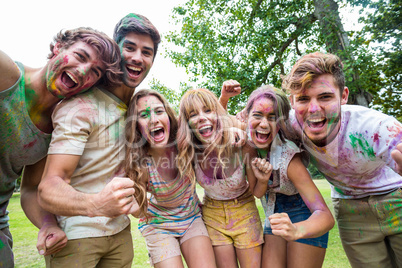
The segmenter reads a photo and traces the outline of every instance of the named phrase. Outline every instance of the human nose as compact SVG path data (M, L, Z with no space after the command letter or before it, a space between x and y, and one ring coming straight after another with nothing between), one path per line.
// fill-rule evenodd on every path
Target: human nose
M142 55L140 50L138 49L136 50L135 51L131 53L131 61L135 62L136 63L142 62Z
M315 99L311 99L313 100L310 100L308 107L308 112L310 113L314 113L320 110L320 106L317 100Z
M268 129L270 128L268 120L266 117L263 117L260 123L260 127L263 127Z

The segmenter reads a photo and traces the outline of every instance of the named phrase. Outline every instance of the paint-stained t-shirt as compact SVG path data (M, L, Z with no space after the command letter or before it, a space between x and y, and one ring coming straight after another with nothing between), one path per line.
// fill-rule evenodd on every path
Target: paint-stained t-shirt
M26 105L25 84L25 72L23 64L16 62L21 72L21 76L13 86L6 90L0 92L0 186L0 230L8 225L8 217L7 206L14 190L16 181L22 173L24 166L34 164L47 155L47 151L51 135L43 132L36 127L29 116Z
M390 154L397 144L402 142L402 124L392 117L372 109L355 105L341 105L341 124L339 132L335 139L325 147L317 147L308 139L304 137L303 142L306 149L310 154L312 162L331 184L333 198L352 199L365 197L371 195L376 195L388 193L402 186L402 177L396 172L396 164ZM294 111L291 112L291 119L292 125L301 136L302 131L294 116Z
M59 103L53 112L52 119L54 128L48 154L64 154L81 156L78 164L71 178L70 185L78 191L86 193L98 193L115 177L125 176L122 167L122 162L124 158L124 134L127 106L109 91L95 87L89 91ZM72 217L56 216L60 226L66 234L68 239L74 239L115 235L129 225L130 220L125 214L114 218L102 217L70 216Z

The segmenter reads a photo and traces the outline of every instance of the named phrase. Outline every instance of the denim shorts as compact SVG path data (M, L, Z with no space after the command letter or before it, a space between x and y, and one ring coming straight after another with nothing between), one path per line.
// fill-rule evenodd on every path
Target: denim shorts
M277 193L276 196L276 200L275 204L274 213L287 213L292 223L295 223L306 220L310 217L312 213L310 211L299 194L289 196L282 194ZM300 239L294 241L297 242L319 247L323 248L327 248L328 240L328 233L316 238L312 238ZM264 235L273 235L271 227L264 226Z

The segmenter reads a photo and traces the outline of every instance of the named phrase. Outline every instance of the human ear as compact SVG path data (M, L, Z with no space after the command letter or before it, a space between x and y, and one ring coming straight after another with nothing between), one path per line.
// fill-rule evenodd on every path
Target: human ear
M347 104L348 100L348 98L349 92L348 87L345 87L342 93L341 98L341 105Z

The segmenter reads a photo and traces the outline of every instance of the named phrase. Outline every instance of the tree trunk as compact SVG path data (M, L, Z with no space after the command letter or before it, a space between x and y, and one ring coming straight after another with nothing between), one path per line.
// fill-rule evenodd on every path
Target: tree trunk
M344 30L343 25L338 10L338 4L333 0L315 0L314 3L315 9L314 14L319 21L321 31L321 35L325 37L326 43L327 51L340 57L342 61L346 62L347 61L353 62L354 58L353 57L352 52L349 48L350 44L347 34ZM368 106L372 99L371 94L365 91L359 84L359 74L357 69L353 68L352 74L354 83L357 87L355 91L350 93L349 104L355 104L368 107ZM353 64L349 65L353 67Z

